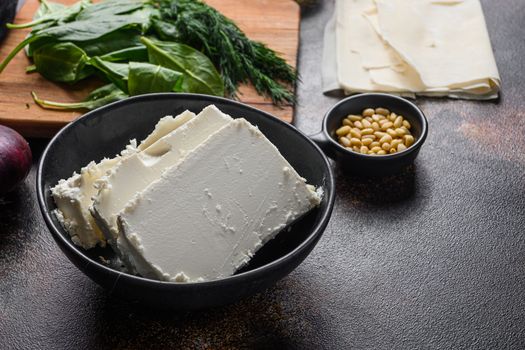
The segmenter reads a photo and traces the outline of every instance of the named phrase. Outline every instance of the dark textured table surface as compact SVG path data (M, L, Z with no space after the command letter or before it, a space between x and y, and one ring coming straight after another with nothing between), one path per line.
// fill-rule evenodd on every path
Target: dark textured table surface
M522 99L525 82L525 2L521 0L482 1L503 85L503 96L498 103L421 99L417 101L429 119L430 133L413 170L401 176L372 181L345 176L336 167L338 195L332 219L320 243L302 265L273 288L237 304L205 312L179 313L138 309L109 295L77 270L58 249L44 223L37 206L35 192L35 165L25 184L0 201L0 349L186 348L277 349L419 349L423 348L442 349L524 349L525 344L525 104ZM299 66L303 83L298 87L299 101L295 124L308 134L317 131L324 112L338 100L322 96L319 66L322 48L322 31L333 7L333 1L326 0L323 5L303 12ZM46 142L31 139L34 156L38 159Z

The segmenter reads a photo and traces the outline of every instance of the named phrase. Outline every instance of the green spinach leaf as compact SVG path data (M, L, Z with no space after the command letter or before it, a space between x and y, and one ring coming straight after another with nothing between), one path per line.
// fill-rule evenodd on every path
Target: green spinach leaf
M37 18L29 22L21 24L6 24L7 28L12 29L19 29L33 27L41 24L52 25L59 21L66 22L75 18L80 11L84 8L86 4L84 1L80 1L70 6L65 6L61 4L53 3L48 3L43 1L36 13ZM35 30L42 29L42 27L40 27Z
M178 41L179 36L179 32L176 26L169 22L154 18L152 19L152 23L151 27L159 39L167 41Z
M176 71L184 74L182 86L183 91L222 96L224 95L224 84L222 78L215 68L212 62L202 53L186 45L173 42L164 42L150 39L143 37L141 40L148 50L149 58L150 62Z
M33 20L36 20L50 14L54 12L60 11L66 8L67 6L61 3L54 2L50 2L46 0L40 0L40 5L33 17Z
M33 21L39 20L41 17L52 15L50 14L58 12L63 10L68 7L62 3L49 2L45 0L40 0L40 5L33 17ZM30 35L41 29L43 29L50 26L55 25L56 21L47 21L39 24L34 25L32 32Z
M53 43L42 46L35 51L33 57L36 70L46 78L53 81L73 83L85 78L94 72L92 68L86 65L89 59L84 51L72 43Z
M98 57L94 57L89 60L89 64L97 69L102 72L104 77L108 80L114 84L121 90L127 93L128 92L127 83L129 72L129 65L126 63L117 63L106 61Z
M148 61L148 53L146 47L142 45L138 46L133 46L107 53L107 54L100 56L100 58L106 61L113 62L125 61L146 62Z
M129 67L128 89L130 96L148 93L178 91L182 88L183 77L182 73L174 71L170 69L148 63L136 62L130 62Z
M45 37L51 37L61 41L68 41L79 42L97 39L107 34L124 27L136 27L141 28L149 22L149 18L147 18L144 11L137 11L130 14L99 17L88 20L70 22L59 26L47 28L38 32L38 36Z
M110 15L114 15L125 14L142 8L145 4L145 2L141 0L106 0L101 2L94 4L83 9L79 14L76 19L79 20L88 20L101 17Z
M157 11L149 6L125 15L114 15L95 18L88 20L71 22L43 29L35 34L28 37L16 46L8 55L0 65L0 73L15 55L27 45L33 45L32 50L51 42L57 41L66 42L70 41L81 47L80 42L92 42L118 30L125 28L135 28L142 32L149 28L151 16ZM88 55L94 55L91 51L84 48ZM116 50L114 47L112 49L102 53L104 54Z
M139 47L137 46L144 47L140 42L141 32L138 28L126 28L126 27L106 34L97 39L85 41L75 41L75 44L80 47L90 56L102 56L117 51L130 48Z
M52 14L50 13L61 11L67 7L67 6L60 3L50 2L44 0L40 0L40 5L33 17L33 21L36 21L44 16ZM54 25L56 24L56 21L46 21L48 22L43 22L34 26L32 31L28 35L28 37L33 36L38 31ZM25 47L26 56L32 57L33 47L29 45Z

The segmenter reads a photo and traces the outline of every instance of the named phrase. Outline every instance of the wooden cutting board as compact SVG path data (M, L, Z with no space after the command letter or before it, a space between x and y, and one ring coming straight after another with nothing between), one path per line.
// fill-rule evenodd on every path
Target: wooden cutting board
M73 85L52 83L46 80L37 73L25 74L25 67L31 63L24 52L20 52L0 76L0 124L10 126L26 137L51 137L63 126L83 113L81 112L44 110L33 102L30 92L35 91L40 98L56 101L72 102L81 100L96 86L100 85L99 81L92 79ZM293 0L206 0L206 2L236 22L243 31L252 39L261 41L278 52L292 65L296 66L300 15L300 8ZM242 86L240 100L270 113L288 122L293 120L293 106L281 108L273 106L270 101L259 96L251 86ZM12 30L0 45L0 60L4 59L7 55L27 34L30 30ZM30 21L38 6L38 0L27 0L15 19L16 24ZM76 0L54 0L68 5Z

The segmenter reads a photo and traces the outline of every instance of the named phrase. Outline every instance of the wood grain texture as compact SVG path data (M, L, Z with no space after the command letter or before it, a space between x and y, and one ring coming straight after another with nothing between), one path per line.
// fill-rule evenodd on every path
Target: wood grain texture
M12 127L27 137L50 137L69 122L83 113L75 111L54 111L42 109L33 102L30 92L35 91L41 98L59 101L69 102L81 100L95 87L102 84L95 79L90 79L74 85L60 84L49 82L37 73L27 75L24 68L32 62L21 51L0 76L0 124ZM252 39L261 41L278 52L292 65L296 66L300 13L299 6L292 0L205 0L211 5L236 22L243 31ZM242 86L240 90L240 100L272 114L288 122L293 120L293 106L281 108L272 105L270 100L259 96L251 86ZM0 60L5 58L10 51L27 35L30 29L10 31L4 42L0 46ZM38 5L38 0L27 0L14 22L19 23L30 21ZM66 4L75 2L75 0L56 0Z

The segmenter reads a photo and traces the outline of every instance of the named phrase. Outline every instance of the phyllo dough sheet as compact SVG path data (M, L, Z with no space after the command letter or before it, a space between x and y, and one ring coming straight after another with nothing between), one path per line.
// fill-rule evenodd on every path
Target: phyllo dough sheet
M500 80L481 6L478 0L336 0L335 14L326 26L323 59L323 91L342 90L347 94L373 91L395 93L408 96L421 95L479 99L496 98L500 87Z

